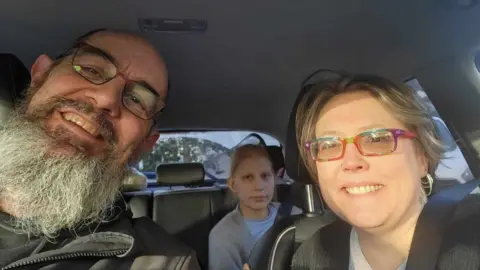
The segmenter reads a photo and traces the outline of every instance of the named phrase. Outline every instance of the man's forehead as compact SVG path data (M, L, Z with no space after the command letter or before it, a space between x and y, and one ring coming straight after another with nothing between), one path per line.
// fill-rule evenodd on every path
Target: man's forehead
M104 31L95 34L88 38L85 42L104 51L110 55L115 59L119 71L128 77L128 79L145 81L158 91L161 97L165 97L167 88L168 78L166 66L163 60L157 51L145 40L139 37L129 34Z

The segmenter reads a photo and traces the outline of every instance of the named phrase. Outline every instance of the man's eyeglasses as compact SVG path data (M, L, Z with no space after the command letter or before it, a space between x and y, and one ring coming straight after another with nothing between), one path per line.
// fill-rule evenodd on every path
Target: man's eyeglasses
M397 142L399 137L403 136L407 138L415 138L416 134L412 132L399 129L377 129L363 132L355 136L342 139L338 137L321 137L306 143L305 147L308 149L313 159L319 162L337 160L343 158L347 144L351 143L355 144L361 155L368 156L380 156L389 154L393 152L397 149Z
M106 83L113 79L117 76L121 76L126 82L122 95L122 103L127 109L139 118L147 120L153 118L153 116L162 110L165 106L158 93L146 83L133 81L129 80L119 71L112 58L101 50L86 43L79 43L73 50L73 55L71 62L72 67L75 72L93 84L97 85L101 85ZM71 54L72 50L70 50L57 58L61 58Z

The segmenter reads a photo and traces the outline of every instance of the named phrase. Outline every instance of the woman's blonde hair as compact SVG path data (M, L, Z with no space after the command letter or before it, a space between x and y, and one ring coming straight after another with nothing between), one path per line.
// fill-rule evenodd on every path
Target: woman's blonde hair
M258 144L247 144L239 147L235 149L234 153L232 155L231 159L230 178L232 178L237 169L242 162L246 159L254 157L263 157L269 160L270 163L273 171L273 165L269 154L265 146Z
M428 173L433 176L436 168L444 152L444 147L438 136L432 119L427 110L422 104L416 94L404 84L397 84L387 79L378 76L370 75L352 75L336 73L332 76L325 77L313 85L305 87L310 87L305 93L299 104L296 115L296 125L297 145L300 151L301 157L313 179L317 178L315 162L311 157L305 146L307 142L315 138L315 126L317 122L321 111L330 100L336 96L341 94L363 90L368 92L373 96L395 116L400 121L405 125L407 129L417 134L417 142L418 150L424 153L428 161Z

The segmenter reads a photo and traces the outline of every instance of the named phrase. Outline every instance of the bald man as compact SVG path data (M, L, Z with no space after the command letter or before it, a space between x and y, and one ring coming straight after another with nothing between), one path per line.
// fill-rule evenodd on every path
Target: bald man
M78 38L74 45L54 60L43 54L36 60L31 69L31 83L24 102L19 105L11 119L0 132L0 247L0 268L15 269L200 269L193 251L176 241L150 219L132 219L119 193L122 183L128 174L127 167L138 159L142 152L151 151L159 135L155 128L155 117L164 108L168 82L165 63L155 49L145 40L135 35L116 31L98 30Z

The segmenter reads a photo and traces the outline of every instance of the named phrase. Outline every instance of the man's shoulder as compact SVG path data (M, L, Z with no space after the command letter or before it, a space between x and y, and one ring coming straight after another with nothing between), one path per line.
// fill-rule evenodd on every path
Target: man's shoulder
M480 195L476 194L467 197L459 203L456 209L450 224L447 228L446 234L448 239L453 243L458 244L464 244L467 242L471 244L475 243L480 246L480 230L477 229L480 227Z
M459 220L470 217L480 214L480 194L471 194L463 199L458 205L454 216L456 220Z

